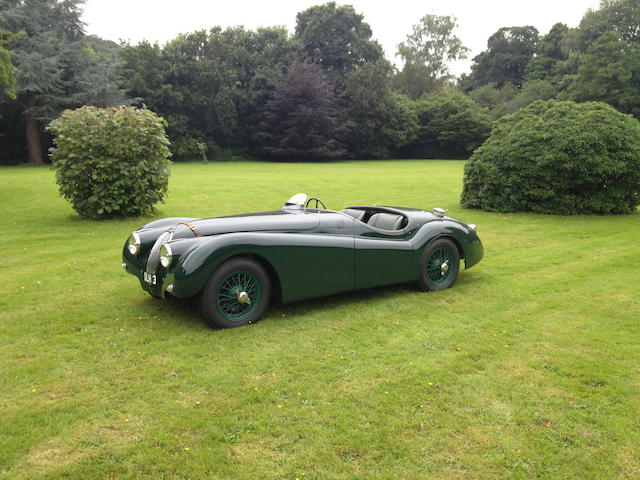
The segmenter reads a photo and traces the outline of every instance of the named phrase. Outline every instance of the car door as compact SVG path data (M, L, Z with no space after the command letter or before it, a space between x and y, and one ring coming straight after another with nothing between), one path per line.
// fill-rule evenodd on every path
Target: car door
M354 227L354 277L355 288L366 288L401 283L415 280L413 264L415 260L413 248L408 239L409 232L405 231L386 233L369 227L361 222L356 221Z
M286 235L287 239L279 249L280 253L274 263L281 277L283 302L288 302L317 297L353 290L354 286L354 219L346 215L329 211L308 209L305 215L317 215L319 223L312 231Z

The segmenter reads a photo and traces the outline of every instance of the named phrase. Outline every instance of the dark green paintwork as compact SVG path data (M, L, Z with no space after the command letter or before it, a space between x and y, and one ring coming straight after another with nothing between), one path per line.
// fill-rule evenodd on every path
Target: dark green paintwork
M236 256L248 256L260 261L269 273L282 301L287 302L322 296L363 288L415 281L420 277L420 261L423 250L436 238L450 237L458 247L468 269L483 258L483 246L476 234L463 223L446 216L441 218L431 213L420 210L395 207L358 207L373 212L384 211L405 215L409 223L401 230L392 232L375 229L341 212L312 209L288 209L244 215L206 219L176 218L159 220L146 225L137 232L142 241L140 257L133 257L124 246L123 257L127 271L137 276L143 289L155 296L163 297L168 284L175 286L172 295L181 298L193 297L199 293L214 270L225 261ZM148 257L155 240L169 228L173 228L173 238L169 243L173 252L173 261L168 269L158 266L155 286L144 281L143 274ZM178 224L182 221L190 222L197 227L202 236L197 238L188 226Z

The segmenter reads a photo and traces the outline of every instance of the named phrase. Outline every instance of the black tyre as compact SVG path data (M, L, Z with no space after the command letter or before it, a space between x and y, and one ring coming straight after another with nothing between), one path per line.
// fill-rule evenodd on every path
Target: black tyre
M456 245L449 239L443 238L435 241L425 249L421 258L421 273L418 283L419 288L424 291L436 291L443 290L452 286L455 282L459 273L460 263L460 256Z
M207 324L213 328L233 328L257 322L263 316L269 305L271 293L271 285L269 277L264 268L257 262L248 258L239 257L227 261L215 270L207 282L199 298L199 306L203 317Z

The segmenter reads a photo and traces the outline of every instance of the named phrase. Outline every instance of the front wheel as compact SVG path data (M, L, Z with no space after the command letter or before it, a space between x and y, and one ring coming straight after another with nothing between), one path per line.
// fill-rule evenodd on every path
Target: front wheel
M271 286L269 276L261 265L256 261L246 258L234 258L224 263L215 270L209 279L202 292L199 300L201 312L207 324L213 328L233 328L257 322L267 310L271 294Z
M418 282L419 288L424 291L436 291L445 289L451 287L456 281L460 265L460 255L456 245L449 239L443 238L435 241L426 248L421 258L421 273Z

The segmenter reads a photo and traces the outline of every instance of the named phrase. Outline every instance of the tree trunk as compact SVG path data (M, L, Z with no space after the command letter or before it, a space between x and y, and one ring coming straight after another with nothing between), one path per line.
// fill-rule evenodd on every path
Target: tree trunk
M37 94L33 93L28 93L22 97L20 102L26 111L23 113L24 117L26 139L27 143L27 159L29 164L44 164L41 139L41 132L39 122L28 109L35 105L37 98Z

